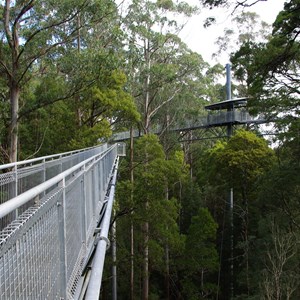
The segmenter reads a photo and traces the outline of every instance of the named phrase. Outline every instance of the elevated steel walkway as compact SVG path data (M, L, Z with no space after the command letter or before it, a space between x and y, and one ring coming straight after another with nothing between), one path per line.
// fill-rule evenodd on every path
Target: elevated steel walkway
M232 125L255 124L261 124L269 122L263 115L255 116L250 115L246 108L248 98L238 98L220 102L205 106L205 109L208 111L207 116L199 118L196 120L187 120L183 123L179 125L168 128L169 131L181 132L199 129L204 129L208 128L225 126ZM127 131L117 133L112 136L112 140L116 142L126 140L130 138L130 133L131 132ZM155 134L160 134L164 129L158 126L156 128L152 128L151 132ZM133 136L134 138L142 136L144 134L140 131L134 129Z
M108 232L114 196L114 192L119 156L124 154L123 147L119 148L118 143L111 146L103 145L98 147L44 157L6 165L0 166L0 222L1 226L0 237L0 299L98 299L100 291L102 274L106 248L109 243Z

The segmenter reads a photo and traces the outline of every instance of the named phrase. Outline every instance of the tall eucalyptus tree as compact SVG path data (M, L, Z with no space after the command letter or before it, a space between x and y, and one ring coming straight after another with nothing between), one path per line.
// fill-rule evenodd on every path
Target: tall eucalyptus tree
M180 19L180 15L190 15L196 12L196 8L190 6L183 2L176 4L171 1L132 1L132 4L128 6L128 11L124 19L125 32L127 33L128 55L128 61L130 64L132 85L134 89L133 93L143 118L141 126L144 132L148 133L157 113L168 103L173 102L185 85L181 80L184 76L188 76L197 69L201 63L201 58L196 63L196 54L192 53L177 36L182 26L175 18Z
M78 41L84 46L86 41L82 38L84 32L96 36L96 26L116 10L113 1L92 1L82 0L60 1L36 1L32 0L22 1L16 1L6 0L1 3L1 16L0 25L1 39L0 50L1 54L0 61L0 66L2 73L2 85L6 86L4 100L10 112L5 125L9 128L7 134L7 148L2 150L9 154L9 161L16 161L18 148L18 129L21 116L39 107L48 105L48 101L39 101L28 107L24 94L29 85L38 79L46 76L50 77L48 73L61 76L60 82L64 84L64 93L50 101L53 102L69 98L80 90L86 82L79 81L75 88L70 85L70 74L66 74L57 61L69 54L74 48L78 48ZM97 32L98 36L104 40L107 35L101 35Z

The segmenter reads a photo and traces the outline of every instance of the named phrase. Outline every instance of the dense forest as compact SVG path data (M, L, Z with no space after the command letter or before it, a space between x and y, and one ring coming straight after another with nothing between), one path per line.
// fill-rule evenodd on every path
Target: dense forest
M118 299L269 299L300 299L300 123L299 119L300 105L299 73L300 53L300 0L287 0L275 23L269 25L261 21L258 15L242 10L261 0L199 0L197 7L183 1L161 0L135 0L120 2L109 0L6 0L1 2L0 45L0 161L4 163L91 146L108 141L113 133L138 129L144 136L127 141L127 157L121 160L118 180L114 219L117 227ZM177 133L169 129L206 116L204 106L226 99L224 66L218 64L211 66L181 40L179 34L188 18L201 12L204 7L210 7L213 16L214 8L232 6L233 28L224 30L224 34L218 38L219 52L229 51L232 68L232 93L235 98L248 97L249 111L254 115L262 115L273 124L269 136L263 135L263 126L247 125L235 128L232 137L227 137L224 128ZM111 260L108 256L102 294L102 299L111 299ZM204 26L211 26L216 20L209 15ZM156 128L160 128L160 135L151 134Z

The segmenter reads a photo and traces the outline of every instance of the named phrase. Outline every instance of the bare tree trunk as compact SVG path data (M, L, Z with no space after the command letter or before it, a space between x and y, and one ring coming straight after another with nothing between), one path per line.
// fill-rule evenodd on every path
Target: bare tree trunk
M169 247L168 242L165 247L165 251L166 267L165 282L166 298L168 300L170 299L170 271L169 254Z
M246 262L246 272L247 292L248 297L250 294L250 287L249 268L249 239L248 235L249 221L249 217L248 200L247 196L246 187L243 187L243 199L245 206L245 214L243 218L244 226L244 233L245 247L244 251Z
M132 219L131 221L130 239L131 255L131 264L130 283L130 299L133 300L134 300L134 227ZM131 194L131 203L133 203L133 185L134 181L133 164L133 127L131 127L130 132L130 175L131 189L132 187ZM130 213L133 214L133 213L134 212Z
M20 26L19 21L16 21L12 27L10 25L10 21L11 1L7 0L5 1L3 17L5 33L11 53L11 74L9 71L7 74L9 78L10 99L11 115L11 119L9 129L9 138L10 142L9 157L11 163L17 161L18 139L18 122L19 103L20 89L18 80L19 64L18 60L19 58L19 35L18 31Z
M290 232L285 232L280 230L276 224L272 224L271 230L273 243L273 247L269 247L266 254L266 260L265 267L266 269L262 287L263 287L263 292L267 299L272 299L276 300L285 299L289 299L297 289L298 285L298 280L293 270L289 271L285 269L285 265L289 263L291 259L295 257L297 253L297 246L298 240L294 233Z
M77 19L78 34L77 39L77 47L78 53L81 53L81 29L80 31L81 25L81 14L79 13L78 12ZM78 93L75 98L78 106L77 106L76 110L77 120L78 126L81 127L82 125L82 113L80 107L80 96Z
M149 222L145 222L143 225L143 233L144 237L143 254L144 254L143 261L144 259L143 268L143 284L142 299L144 300L148 300L149 294L149 248L148 244L149 240ZM148 201L146 201L145 206L146 210L150 209L149 208L149 204Z
M165 246L165 261L166 259L165 268L165 299L168 300L170 299L170 270L169 251L169 246L168 241L167 239ZM168 113L167 112L166 119L166 133L164 137L165 150L166 156L166 160L168 160L168 145L167 136L169 128L169 124L170 118ZM165 193L165 198L167 202L169 199L169 192L168 183L166 180ZM168 231L168 226L167 229Z
M149 296L149 248L148 244L149 240L149 223L147 220L143 225L143 283L142 300L148 300ZM151 63L150 52L150 40L146 40L144 46L145 56L145 60L147 65L147 69L148 73L145 82L145 102L144 128L145 134L148 134L150 129L150 79L151 81L150 74ZM146 199L145 206L145 211L147 212L149 208L149 204L148 199Z
M15 82L12 82L10 89L11 95L10 93L11 111L11 121L9 130L10 144L10 149L9 154L10 162L16 162L18 153L17 154L18 146L18 118L19 104L19 100L20 90L18 86Z
M148 44L145 50L146 54L146 60L148 73L146 78L145 85L145 89L146 93L145 96L145 100L144 121L144 130L146 134L149 132L150 128L150 94L149 90L150 84L150 71L151 65L150 56L148 52L149 45Z
M166 300L169 300L170 298L170 270L169 253L169 249L168 240L166 241L165 250L165 258L166 262L165 285ZM168 187L166 187L166 200L167 202L169 198L169 194Z

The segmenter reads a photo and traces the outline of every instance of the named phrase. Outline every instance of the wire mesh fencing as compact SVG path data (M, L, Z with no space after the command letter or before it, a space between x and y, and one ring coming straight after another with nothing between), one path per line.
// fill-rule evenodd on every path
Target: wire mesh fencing
M32 159L0 166L0 204L4 203L10 199L15 197L36 186L52 178L62 172L74 166L80 162L104 151L107 149L107 144L82 150L74 151ZM29 207L33 205L36 199L32 199L32 201L21 207L8 216L0 222L0 230L10 223Z
M18 186L18 193L22 190L24 192L14 197L14 193L9 194L10 188L1 189L7 194L5 200L0 206L0 218L2 226L0 233L0 299L76 299L81 282L81 275L82 269L93 245L93 236L99 220L99 215L105 203L105 197L114 164L118 154L117 145L109 147L103 147L99 149L89 149L90 153L79 153L72 157L63 157L48 161L34 161L32 165L18 163L18 167L7 172L11 174L0 178L11 178L12 185ZM19 185L24 186L25 190L19 189ZM9 222L7 216L13 216Z

